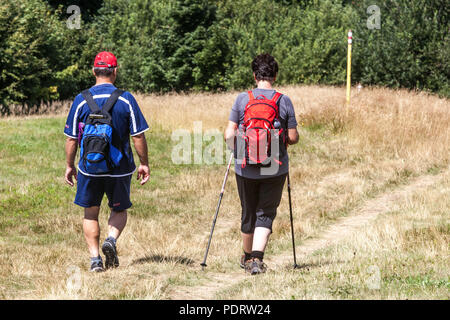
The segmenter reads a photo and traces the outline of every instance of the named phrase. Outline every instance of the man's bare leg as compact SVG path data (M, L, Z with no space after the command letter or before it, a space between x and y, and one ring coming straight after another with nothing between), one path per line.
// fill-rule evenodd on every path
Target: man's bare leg
M113 238L116 239L119 237L123 230L127 222L127 210L125 210L118 212L111 210L110 219L109 217L108 226L109 231L108 236Z
M93 207L85 208L85 215L83 223L83 229L86 242L87 243L91 258L99 257L99 248L100 228L98 218L100 207L95 206Z
M119 261L117 253L116 245L116 241L122 232L126 224L127 220L127 211L125 210L117 212L112 210L110 216L108 223L108 230L109 228L108 236L102 246L102 250L106 258L105 265L107 269L111 268L115 268L119 266Z

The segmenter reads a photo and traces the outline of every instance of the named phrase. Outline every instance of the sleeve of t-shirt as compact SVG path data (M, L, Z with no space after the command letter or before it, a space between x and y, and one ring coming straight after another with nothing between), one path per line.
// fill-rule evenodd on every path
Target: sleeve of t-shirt
M244 102L245 98L246 96L247 98L247 93L242 93L238 95L232 107L232 109L229 117L229 121L231 121L237 124L239 124L240 118L240 111Z
M129 101L130 109L130 121L129 128L131 136L133 136L138 135L148 130L149 128L148 124L142 113L142 112L137 102L133 96L133 95L126 91L123 97Z
M292 129L297 127L297 122L295 114L295 112L291 99L287 96L284 95L282 98L281 102L282 104L283 102L286 113L286 117L287 127L288 129Z
M79 128L78 126L79 122L79 111L82 105L81 105L84 100L81 95L78 95L74 100L74 101L70 109L66 122L64 130L64 134L69 137L72 138L76 139L78 138Z

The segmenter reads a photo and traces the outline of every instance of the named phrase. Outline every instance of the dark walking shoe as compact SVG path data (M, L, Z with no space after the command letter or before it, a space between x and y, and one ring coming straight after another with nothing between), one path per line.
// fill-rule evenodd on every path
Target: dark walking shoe
M251 260L251 258L250 254L248 254L244 252L245 253L241 256L240 260L239 264L240 262L240 267L244 269L245 269L246 257L248 257L248 260Z
M265 273L267 269L267 267L265 263L257 258L254 258L245 262L245 271L251 274L252 275L260 274L261 273Z
M106 259L105 260L105 265L106 269L113 268L117 268L119 265L119 260L117 254L116 246L114 240L108 237L105 241L102 246L102 251L104 254Z
M246 260L244 264L244 269L245 273L251 273L251 266L253 262L253 261L251 258L250 260Z
M244 269L245 269L245 254L241 256L240 261L240 267Z
M93 260L91 261L90 272L103 272L104 270L103 261L101 260Z

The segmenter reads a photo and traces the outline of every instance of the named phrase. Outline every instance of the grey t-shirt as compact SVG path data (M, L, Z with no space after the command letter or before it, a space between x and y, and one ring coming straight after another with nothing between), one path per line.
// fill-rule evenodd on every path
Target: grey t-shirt
M270 169L247 165L243 169L241 159L236 159L235 164L235 173L246 178L257 179L262 179L274 176L279 176L287 173L289 169L289 162L288 155L286 152L285 155L280 158L281 165L275 171ZM292 102L288 96L284 95L280 98L279 105L279 109L281 128L288 129L297 128L297 123L294 108ZM245 107L249 101L248 91L239 94L234 103L230 115L229 120L238 124L239 127L242 123L243 125ZM254 98L260 95L264 95L267 99L271 99L277 91L273 89L262 89L256 88L252 90Z

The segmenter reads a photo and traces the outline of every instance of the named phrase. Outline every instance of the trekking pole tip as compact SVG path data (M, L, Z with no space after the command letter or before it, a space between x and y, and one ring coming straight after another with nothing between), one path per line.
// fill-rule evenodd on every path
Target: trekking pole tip
M202 263L200 264L202 267L202 272L204 270L207 265L206 263Z

